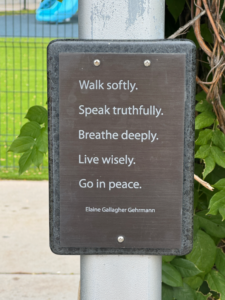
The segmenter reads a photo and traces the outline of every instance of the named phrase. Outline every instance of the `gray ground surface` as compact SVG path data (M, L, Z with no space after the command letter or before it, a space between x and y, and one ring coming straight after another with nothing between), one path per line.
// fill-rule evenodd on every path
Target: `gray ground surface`
M78 256L58 256L52 253L49 248L48 207L48 181L2 181L0 183L0 258L0 299L9 300L35 299L40 300L59 300L63 299L68 300L77 299L77 294L80 270Z
M5 300L43 300L77 300L78 281L78 275L73 276L59 275L0 275L0 299Z
M60 38L78 38L78 19L77 15L73 16L70 22L63 23L57 24L52 23L40 22L36 21L36 17L35 14L23 14L19 15L12 15L0 16L0 37L37 37Z

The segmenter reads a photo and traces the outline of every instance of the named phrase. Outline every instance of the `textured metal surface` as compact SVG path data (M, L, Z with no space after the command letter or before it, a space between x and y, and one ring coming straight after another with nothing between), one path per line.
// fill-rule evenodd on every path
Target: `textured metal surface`
M109 41L95 41L91 42L85 41L58 41L51 43L48 49L48 71L49 113L49 120L50 130L49 134L50 154L50 207L51 247L54 252L60 254L138 254L184 255L192 249L192 224L193 202L193 168L194 146L194 105L195 101L194 97L195 91L195 47L190 41L133 41L132 43L124 41L119 41L115 42ZM175 53L186 54L186 79L185 112L184 135L184 141L183 188L182 213L182 234L181 247L168 250L164 248L128 249L92 248L83 248L61 247L59 231L60 229L60 208L59 187L60 183L59 176L59 88L58 84L59 78L59 53L81 53L79 52L92 53L152 53Z
M135 256L137 255L130 256L124 255L104 256L101 255L97 256L81 256L81 299L86 300L161 300L161 256Z
M62 247L93 248L152 248L179 249L181 245L181 210L183 189L184 117L185 77L185 54L124 54L60 53L59 62L59 111L60 181L60 243ZM146 56L152 61L150 69L143 66ZM96 68L92 63L97 56L103 64ZM118 244L117 237L122 234L125 238L124 244Z
M79 37L83 39L103 39L107 38L114 39L126 39L124 40L133 39L163 39L164 37L165 0L161 0L118 0L110 1L100 0L83 0L79 2Z

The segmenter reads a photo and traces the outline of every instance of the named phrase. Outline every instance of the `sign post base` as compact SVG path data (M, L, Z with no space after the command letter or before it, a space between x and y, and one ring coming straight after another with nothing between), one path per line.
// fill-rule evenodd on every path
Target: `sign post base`
M91 300L95 299L102 300L138 300L136 299L147 300L151 299L160 300L161 298L161 268L162 260L161 256L133 255L86 255L81 256L81 300Z

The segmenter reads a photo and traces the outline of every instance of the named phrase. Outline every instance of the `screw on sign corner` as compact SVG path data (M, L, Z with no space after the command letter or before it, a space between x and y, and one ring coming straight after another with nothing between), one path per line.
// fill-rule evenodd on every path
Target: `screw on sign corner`
M99 59L95 59L94 62L93 62L96 67L100 66L101 63Z
M151 65L151 61L149 60L145 60L144 62L144 66L147 67L149 67Z
M119 236L118 238L118 242L121 243L125 242L124 241L124 237L123 236Z

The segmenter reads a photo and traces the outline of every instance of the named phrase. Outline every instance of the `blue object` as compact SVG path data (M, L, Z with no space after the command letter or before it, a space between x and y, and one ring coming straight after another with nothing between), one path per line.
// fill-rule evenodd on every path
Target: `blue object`
M49 22L51 18L54 14L59 8L62 4L61 2L57 1L49 8L47 9L38 9L36 12L36 20L40 21L47 21ZM46 20L45 19L46 17Z
M45 0L41 2L39 7L38 10L38 11L42 9L47 9L51 7L57 0Z
M37 10L36 15L36 19L39 21L52 22L59 23L64 21L65 20L70 18L77 12L78 8L78 0L63 0L63 2L56 1L50 8L46 9Z
M50 21L51 16L55 15L54 14L59 8L62 4L61 2L57 1L49 8L47 9L38 9L36 12L36 18L38 21ZM46 16L46 20L45 19Z

